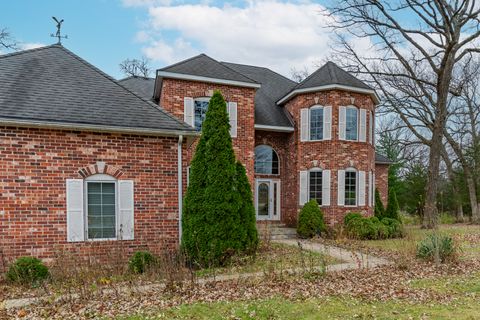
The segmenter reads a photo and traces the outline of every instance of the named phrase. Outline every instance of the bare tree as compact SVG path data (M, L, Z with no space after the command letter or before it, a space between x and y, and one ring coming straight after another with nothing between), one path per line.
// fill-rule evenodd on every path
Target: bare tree
M292 67L290 71L292 80L293 80L298 83L303 81L303 80L309 76L309 72L307 67L305 66L301 69L297 69L294 67Z
M121 71L127 76L132 76L148 78L151 70L150 65L150 60L144 57L140 58L142 59L127 59L121 62L119 66L120 66Z
M2 47L6 49L15 50L19 49L18 48L17 43L8 30L9 29L3 28L1 29L0 30L0 47Z
M334 54L341 65L368 78L381 95L384 111L393 112L402 120L403 125L411 131L418 140L429 147L428 179L423 220L423 228L436 228L438 216L436 201L444 134L448 113L448 104L450 96L459 94L458 82L454 77L454 69L463 59L480 52L480 48L475 43L480 36L479 7L475 5L475 0L338 0L324 12L332 19L332 26L338 36L338 43ZM351 40L369 38L372 44L372 50L368 52L357 50Z

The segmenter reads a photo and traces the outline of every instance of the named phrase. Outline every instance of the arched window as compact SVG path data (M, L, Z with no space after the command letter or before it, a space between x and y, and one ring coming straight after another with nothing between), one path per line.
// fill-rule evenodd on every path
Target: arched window
M255 148L255 158L254 167L255 173L264 174L272 174L276 175L279 174L279 159L277 154L271 146L265 145L260 145Z

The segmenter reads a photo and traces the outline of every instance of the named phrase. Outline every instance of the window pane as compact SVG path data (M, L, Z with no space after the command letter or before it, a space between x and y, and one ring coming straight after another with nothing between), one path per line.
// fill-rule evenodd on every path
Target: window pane
M323 138L323 108L318 108L320 109L311 109L310 112L310 140L322 140Z
M354 171L346 171L345 174L345 205L356 205L356 172Z
M322 172L320 171L312 171L310 172L309 173L309 199L315 199L320 206L322 203Z
M275 151L270 146L263 145L255 147L255 158L254 167L255 173L266 174L279 174L279 160L277 155Z
M355 108L347 108L346 111L346 139L349 140L357 140L358 122L358 110Z
M201 131L203 122L205 119L206 113L208 109L208 107L209 101L198 100L194 100L194 113L195 127L197 131Z
M115 238L116 230L116 212L115 189L115 183L109 182L87 182L87 205L88 215L87 219L88 221L88 237L91 239L96 239Z

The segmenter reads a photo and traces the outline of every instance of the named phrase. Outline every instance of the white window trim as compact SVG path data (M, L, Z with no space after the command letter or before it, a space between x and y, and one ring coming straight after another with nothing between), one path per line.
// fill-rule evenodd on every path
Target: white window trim
M276 174L270 173L272 174L264 173L259 173L255 172L255 167L254 170L254 174L270 176L279 176L281 173L281 163L280 158L274 147L270 145L266 144L261 144L254 147L254 168L255 166L255 150L257 147L264 146L270 147L277 156L278 162L278 174Z
M322 172L323 170L323 169L319 167L316 167L312 168L307 171L308 174L307 179L307 184L308 200L307 202L311 200L310 195L310 173L313 172ZM319 203L319 206L328 207L325 205L323 205L323 200L324 194L323 196L323 191L322 189L322 203ZM321 188L323 189L323 184L324 182L322 176L322 184Z
M84 205L84 219L85 241L95 242L100 241L113 241L118 240L119 228L118 223L119 219L118 202L119 201L118 196L118 180L111 176L104 174L95 174L84 179L84 197L83 201ZM96 183L107 182L114 183L115 185L115 238L98 238L90 239L88 236L88 183L92 183Z
M323 129L325 125L325 121L324 116L325 118L324 110L324 106L322 105L314 105L308 109L308 140L305 142L311 142L324 141L325 139L323 135ZM316 139L312 140L311 137L311 111L314 110L318 110L321 109L322 111L322 139Z
M349 207L351 208L358 207L359 184L358 181L359 177L358 170L352 167L351 167L344 169L345 175L344 188L344 192L345 194L346 186L346 176L347 172L355 172L355 196L355 204L353 205L349 205L345 204L347 201L346 197L344 195L344 207Z
M356 142L360 142L359 137L360 132L359 131L359 127L360 125L359 120L360 116L359 114L360 112L359 108L353 105L347 105L349 106L345 106L345 140L343 141ZM353 109L355 110L357 115L356 120L357 124L356 127L357 131L356 138L355 140L349 139L347 137L347 123L348 125L347 117L348 111L349 109Z

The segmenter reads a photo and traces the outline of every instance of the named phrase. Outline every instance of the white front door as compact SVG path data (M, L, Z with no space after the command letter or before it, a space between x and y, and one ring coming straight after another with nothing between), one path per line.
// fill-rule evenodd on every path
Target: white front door
M276 180L268 179L256 179L256 192L255 203L257 218L257 220L280 220L280 181Z

